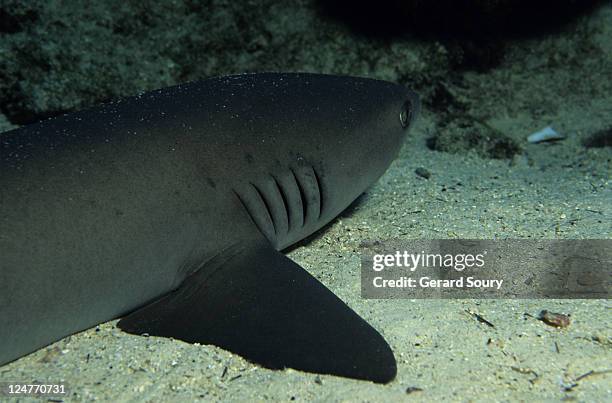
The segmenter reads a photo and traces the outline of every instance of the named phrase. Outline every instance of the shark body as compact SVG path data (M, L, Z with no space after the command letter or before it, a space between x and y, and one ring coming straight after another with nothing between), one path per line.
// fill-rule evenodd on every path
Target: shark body
M381 335L313 277L279 251L308 236L334 218L381 176L397 154L419 105L413 92L399 85L371 79L299 73L261 73L216 78L162 89L0 134L0 366L67 336L120 316L119 327L130 333L155 335L220 346L268 368L291 368L386 383L396 375L394 355Z

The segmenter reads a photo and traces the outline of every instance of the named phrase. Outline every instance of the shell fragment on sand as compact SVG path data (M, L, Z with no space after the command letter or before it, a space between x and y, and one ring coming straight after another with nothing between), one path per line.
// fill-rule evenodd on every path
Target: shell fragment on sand
M566 136L555 131L551 126L547 126L541 130L533 133L527 137L528 143L537 143L549 141L561 140L566 138Z

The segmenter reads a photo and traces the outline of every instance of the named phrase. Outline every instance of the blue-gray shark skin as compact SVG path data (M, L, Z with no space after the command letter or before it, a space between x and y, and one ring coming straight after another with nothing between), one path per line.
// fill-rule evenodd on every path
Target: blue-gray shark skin
M268 368L290 368L385 383L393 379L397 369L393 353L380 334L302 268L278 252L313 233L334 218L382 175L399 150L418 108L417 96L403 86L373 79L298 73L263 73L222 77L165 88L0 134L0 364L5 364L66 336L122 316L118 326L129 333L171 337L190 342L215 344Z

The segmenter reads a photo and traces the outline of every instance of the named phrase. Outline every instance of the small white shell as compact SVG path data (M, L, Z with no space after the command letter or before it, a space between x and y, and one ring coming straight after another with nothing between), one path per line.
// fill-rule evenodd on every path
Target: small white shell
M528 136L527 139L529 143L537 143L547 141L564 139L566 135L563 135L554 130L551 126L547 126L541 130L534 133Z

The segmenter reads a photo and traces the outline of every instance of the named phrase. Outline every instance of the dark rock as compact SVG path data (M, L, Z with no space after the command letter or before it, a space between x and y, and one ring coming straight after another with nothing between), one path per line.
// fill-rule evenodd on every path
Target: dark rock
M509 137L485 123L477 120L468 116L449 116L441 125L439 130L436 135L428 140L428 147L434 150L455 153L464 153L467 151L472 150L482 157L486 158L503 159L510 159L515 155L522 151L521 146L513 139Z
M429 179L431 177L431 173L426 169L422 167L420 167L415 169L415 173L416 175L425 179Z

